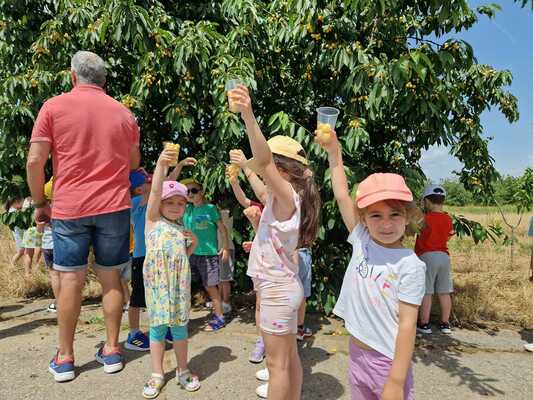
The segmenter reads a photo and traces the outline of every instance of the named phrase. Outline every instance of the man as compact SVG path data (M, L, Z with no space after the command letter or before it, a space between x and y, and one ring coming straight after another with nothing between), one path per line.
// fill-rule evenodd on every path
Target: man
M129 263L130 205L129 170L138 168L140 161L138 125L130 111L120 103L105 94L106 69L103 60L93 52L79 51L72 58L71 65L72 91L47 100L40 110L33 129L27 164L27 176L34 203L36 221L47 221L51 215L54 246L54 269L59 271L60 291L57 303L59 336L59 350L48 366L56 381L67 381L75 378L73 340L81 305L81 295L86 276L89 249L92 245L95 257L95 271L102 286L103 306L107 341L96 353L96 360L103 365L106 373L118 372L124 367L118 345L122 306L121 269ZM54 177L54 201L51 211L45 200L43 190L45 179L44 167L51 152Z

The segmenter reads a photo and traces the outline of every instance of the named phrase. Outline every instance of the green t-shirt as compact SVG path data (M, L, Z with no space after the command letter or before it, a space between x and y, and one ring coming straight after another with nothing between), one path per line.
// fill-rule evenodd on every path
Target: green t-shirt
M211 204L206 204L196 207L192 204L188 204L184 215L183 220L186 229L190 230L197 236L198 242L193 254L205 256L214 256L218 254L217 221L220 221L220 215L215 205Z

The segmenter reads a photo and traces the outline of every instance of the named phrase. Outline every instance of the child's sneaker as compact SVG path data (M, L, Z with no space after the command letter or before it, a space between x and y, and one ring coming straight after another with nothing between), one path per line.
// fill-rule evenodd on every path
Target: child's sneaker
M451 327L450 329L450 324L447 322L441 322L439 326L440 332L444 334L451 334L452 332Z
M309 337L313 335L312 331L307 327L302 326L298 326L298 328L296 336L297 340L302 341L305 339L303 338Z
M170 344L174 343L173 342L173 339L170 328L168 328L167 331L165 338L166 342Z
M417 332L425 334L432 334L432 330L430 324L428 323L424 324L418 324L417 327Z
M224 317L219 317L221 316L214 315L213 318L204 329L204 331L210 332L215 331L217 331L221 329L225 326L225 322Z
M257 379L264 382L268 382L269 380L269 372L267 367L256 372L256 379Z
M54 302L50 304L49 304L47 308L48 313L49 312L56 313L57 311L56 303Z
M260 398L264 398L265 400L268 396L268 383L265 383L256 388L256 393Z
M533 352L533 343L526 343L525 345L524 343L524 348L526 351Z
M253 363L260 363L263 361L265 354L265 347L262 339L258 338L256 341L255 347L252 351L249 356L249 361Z
M96 361L103 365L105 373L114 373L119 371L123 369L122 355L119 350L115 350L107 354L104 353L104 345L98 351L95 356Z
M150 349L149 339L142 331L137 331L133 336L130 332L128 335L128 338L124 346L126 349L134 351L149 351Z
M69 381L74 379L75 377L74 358L66 358L62 360L59 360L59 351L54 358L50 361L49 366L49 371L54 377L55 381L60 382L64 382Z

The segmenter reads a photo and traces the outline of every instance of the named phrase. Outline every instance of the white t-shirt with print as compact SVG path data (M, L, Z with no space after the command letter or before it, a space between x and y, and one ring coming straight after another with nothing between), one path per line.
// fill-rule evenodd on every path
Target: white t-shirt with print
M45 226L42 238L42 243L41 248L44 249L49 250L53 250L54 246L53 245L53 237L52 230L51 226L47 225L48 226Z
M387 357L393 359L399 323L399 301L411 304L420 305L425 292L425 265L411 249L391 249L379 245L371 239L367 228L363 224L358 224L348 237L348 241L353 247L352 257L345 274L340 294L333 312L344 320L348 332L359 340Z

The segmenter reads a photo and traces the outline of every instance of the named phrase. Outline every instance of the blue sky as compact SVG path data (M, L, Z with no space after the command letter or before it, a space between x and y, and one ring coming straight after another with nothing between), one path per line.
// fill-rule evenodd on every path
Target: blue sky
M513 73L513 83L509 90L518 98L520 120L511 125L496 108L486 112L481 116L485 135L495 138L489 145L490 152L495 159L495 166L501 174L521 175L526 167L533 167L533 12L530 6L521 8L510 0L496 2L503 8L492 21L484 16L479 16L479 22L469 30L452 36L465 40L473 46L475 55L479 63L488 64L499 70L508 69ZM461 164L448 154L448 149L441 147L433 147L422 155L421 164L427 176L435 181L454 176L451 171L461 169ZM470 1L473 7L483 4L489 4L493 1Z

